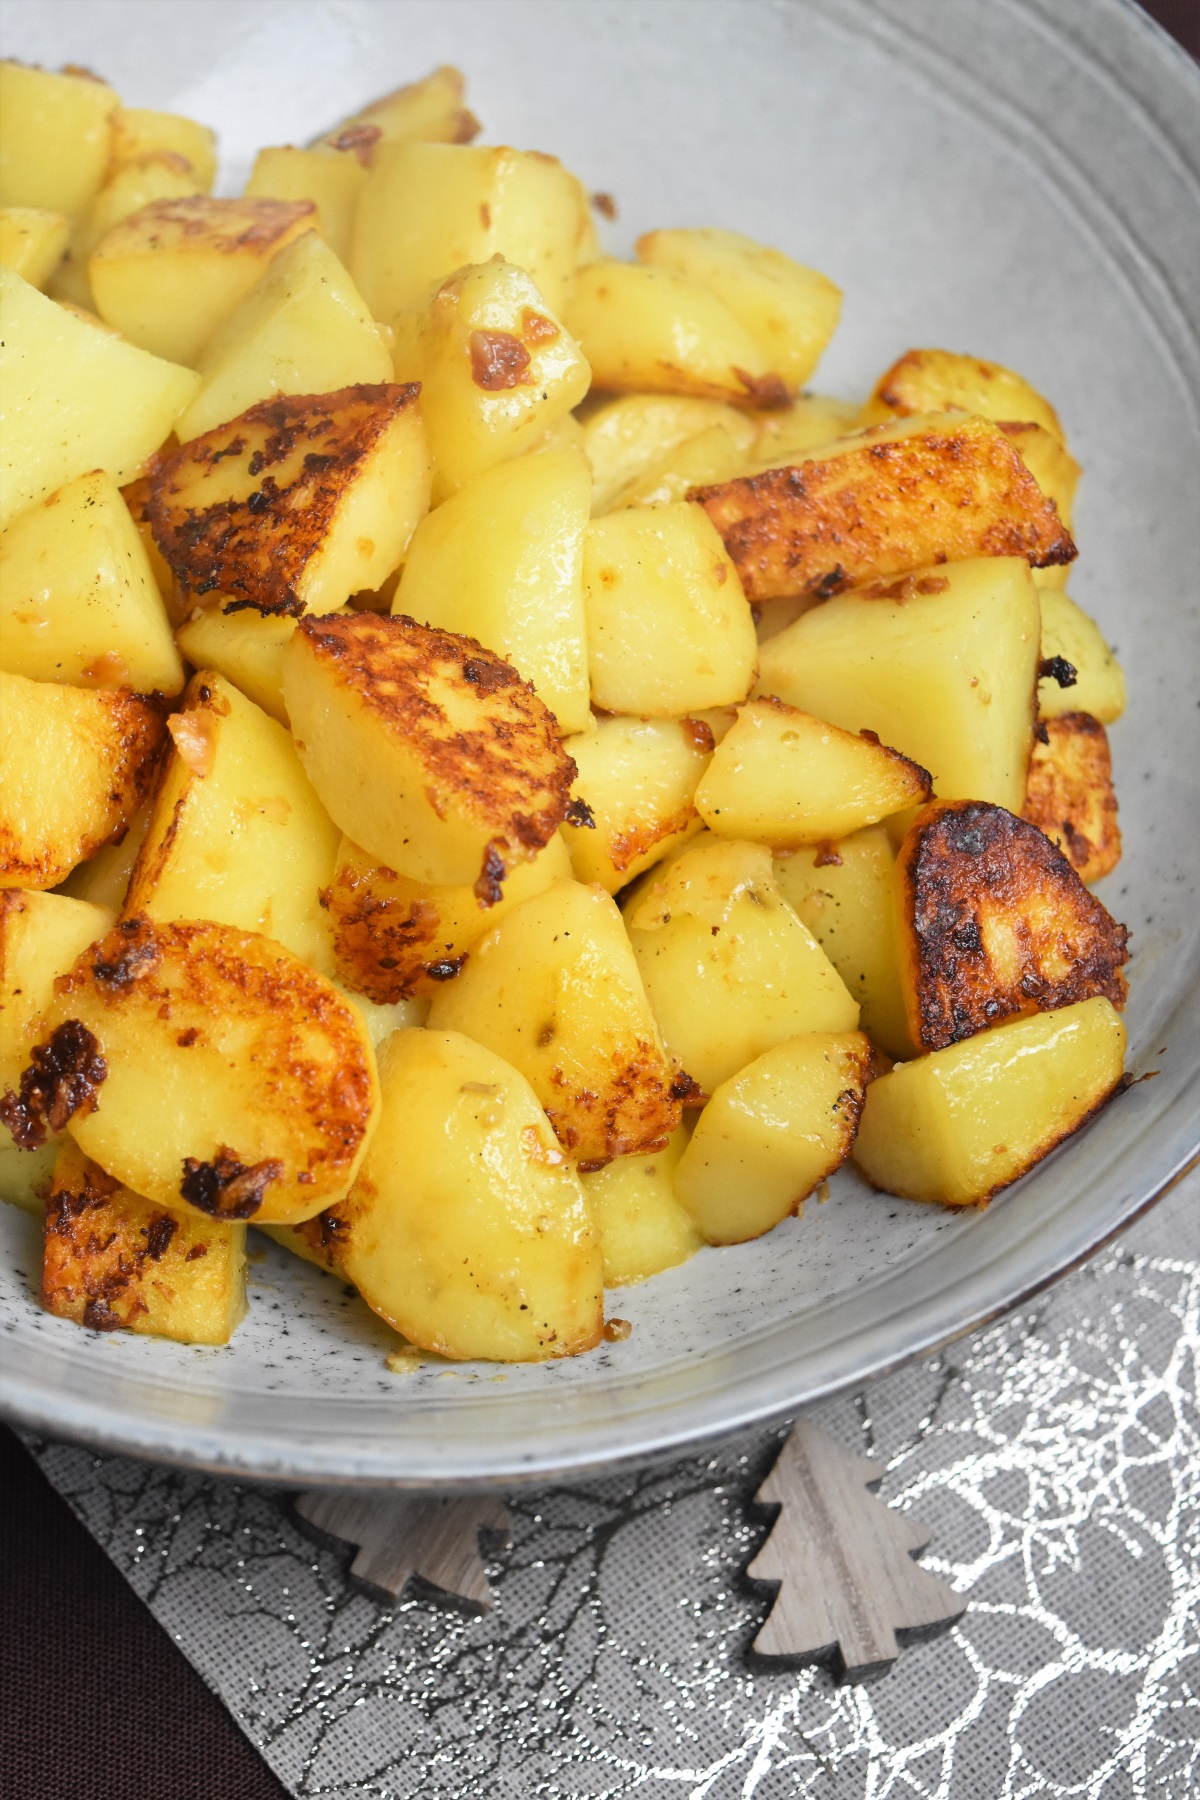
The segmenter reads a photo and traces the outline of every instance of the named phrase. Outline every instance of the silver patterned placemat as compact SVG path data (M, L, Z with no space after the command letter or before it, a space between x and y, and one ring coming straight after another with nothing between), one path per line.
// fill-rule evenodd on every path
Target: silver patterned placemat
M1095 1800L1183 1800L1200 1788L1200 1176L1191 1176L1121 1242L1033 1305L936 1358L813 1411L832 1436L884 1463L883 1496L933 1527L926 1565L971 1596L966 1618L945 1637L906 1649L890 1675L867 1687L836 1687L823 1671L751 1673L744 1654L767 1608L740 1575L766 1531L747 1506L780 1437L759 1431L670 1467L512 1497L513 1543L491 1566L496 1606L486 1618L462 1617L417 1593L385 1612L347 1586L344 1556L319 1550L292 1525L284 1497L49 1443L31 1444L44 1470L294 1793L326 1800L601 1800L651 1792L686 1800L993 1800L1052 1794Z

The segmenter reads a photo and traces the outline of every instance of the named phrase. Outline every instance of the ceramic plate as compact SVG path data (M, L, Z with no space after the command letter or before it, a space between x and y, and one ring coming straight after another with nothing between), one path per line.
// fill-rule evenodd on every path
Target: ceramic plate
M818 376L821 388L858 397L900 351L942 344L1014 365L1054 399L1085 469L1076 522L1082 553L1071 590L1116 643L1129 680L1130 711L1112 733L1126 858L1101 892L1135 935L1129 1013L1132 1070L1158 1070L984 1214L963 1217L876 1195L844 1173L826 1202L753 1244L711 1252L609 1303L634 1324L631 1338L576 1360L539 1367L435 1366L397 1376L384 1367L390 1334L330 1280L270 1246L253 1266L251 1315L226 1350L84 1333L38 1311L38 1238L31 1220L0 1206L0 1407L33 1427L146 1456L288 1482L508 1483L650 1455L796 1406L922 1353L1008 1308L1085 1257L1165 1188L1194 1152L1200 1013L1198 998L1200 559L1200 73L1135 7L1112 0L585 0L340 0L174 1L8 0L7 53L53 66L70 59L103 71L131 104L177 108L218 127L226 154L224 189L235 193L259 144L303 140L371 95L447 60L460 64L491 139L551 150L621 208L609 243L623 253L640 231L664 224L734 226L832 274L847 293L843 326Z

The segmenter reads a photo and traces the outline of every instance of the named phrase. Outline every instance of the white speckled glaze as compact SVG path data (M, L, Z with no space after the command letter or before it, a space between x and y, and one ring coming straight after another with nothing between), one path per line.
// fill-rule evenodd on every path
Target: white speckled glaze
M1076 518L1082 556L1070 588L1116 643L1129 679L1130 711L1112 733L1126 854L1102 896L1135 933L1129 1022L1132 1070L1158 1069L986 1213L963 1218L870 1193L851 1173L836 1178L830 1199L756 1243L714 1253L611 1300L633 1335L593 1355L539 1368L426 1365L417 1374L391 1375L383 1360L395 1341L355 1297L270 1245L253 1267L251 1315L227 1350L91 1335L40 1313L35 1298L39 1252L34 1221L0 1206L0 1409L36 1428L149 1457L281 1481L500 1486L649 1454L800 1405L951 1339L1052 1280L1127 1223L1194 1155L1200 1059L1200 757L1198 587L1200 580L1200 73L1132 4L1109 0L431 0L171 0L8 0L6 53L52 66L70 59L102 70L132 104L178 107L221 130L226 190L236 191L258 144L301 140L369 95L447 59L461 65L491 139L550 149L621 206L614 249L653 225L714 223L742 228L829 272L846 289L845 321L818 379L830 392L859 396L897 353L917 343L971 350L1019 368L1057 404L1085 471Z

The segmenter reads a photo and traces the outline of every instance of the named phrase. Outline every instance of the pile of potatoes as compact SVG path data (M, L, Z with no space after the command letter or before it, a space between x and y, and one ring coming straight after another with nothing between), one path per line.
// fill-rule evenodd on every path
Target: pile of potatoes
M839 317L830 280L729 230L656 230L623 262L600 251L588 194L553 156L479 144L457 72L443 68L300 147L263 149L241 198L212 199L214 140L189 118L125 108L103 80L0 64L0 1193L44 1218L43 1303L67 1321L223 1343L244 1311L248 1224L346 1280L413 1345L452 1357L527 1360L579 1353L626 1330L604 1316L604 1292L775 1227L849 1157L875 1187L919 1201L981 1206L1079 1127L1122 1083L1126 934L1089 890L1121 853L1105 728L1123 709L1122 674L1096 627L1065 594L1076 466L1053 408L1019 376L989 361L931 349L903 354L860 406L805 391Z

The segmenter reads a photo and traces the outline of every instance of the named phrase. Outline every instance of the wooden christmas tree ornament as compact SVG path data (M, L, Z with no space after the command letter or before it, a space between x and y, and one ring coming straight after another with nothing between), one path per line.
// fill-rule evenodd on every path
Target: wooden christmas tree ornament
M910 1515L895 1511L868 1491L880 1483L882 1468L844 1450L811 1423L800 1419L793 1427L769 1476L758 1490L756 1502L781 1509L767 1539L745 1572L752 1581L777 1587L777 1598L751 1649L754 1656L797 1664L831 1660L840 1679L858 1681L886 1672L899 1654L898 1637L928 1636L947 1628L964 1614L967 1601L912 1560L927 1545L932 1534Z
M470 1610L485 1612L491 1607L491 1592L479 1546L481 1529L509 1542L510 1518L498 1496L434 1497L398 1495L394 1493L364 1494L338 1490L312 1490L297 1497L293 1510L302 1524L322 1539L358 1547L349 1571L352 1579L383 1604L398 1600L410 1577L415 1575Z

